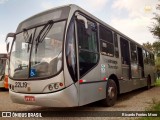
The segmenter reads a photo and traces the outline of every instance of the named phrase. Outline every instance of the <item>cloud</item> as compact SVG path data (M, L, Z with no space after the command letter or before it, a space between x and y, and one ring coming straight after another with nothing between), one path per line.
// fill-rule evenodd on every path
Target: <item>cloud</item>
M93 9L101 9L102 8L107 4L108 0L83 0L85 3L85 1L89 3L87 5L91 6Z
M129 0L131 1L125 0L115 0L112 5L112 9L116 10L117 12L121 13L120 16L115 16L117 15L112 16L111 23L111 25L123 33L139 43L141 43L141 44L148 41L152 43L155 40L149 30L149 26L151 26L152 22L153 14L151 13L155 12L155 7L158 2L157 1L159 0L152 0L148 1L144 0ZM149 6L151 11L145 11L147 5L147 7ZM122 14L123 14L125 10L126 14L125 17L121 15Z
M155 7L158 2L158 0L149 0L151 1L147 0L149 1L143 0L129 0L131 1L125 0L115 0L112 6L112 8L114 8L120 10L124 9L128 11L129 13L129 17L138 17L143 15L144 14L145 16L146 8L146 7L150 7L150 8L152 11L153 12L155 11Z
M9 0L0 0L0 4L3 4Z
M56 2L58 1L44 1L41 3L41 7L46 10L49 9L59 6L70 4L73 3L71 1L73 0L68 0L62 1L64 0L60 1Z
M153 38L152 34L149 31L148 25L149 27L150 25L150 20L146 17L143 17L139 18L129 18L123 19L115 18L111 20L111 25L115 28L123 33L132 39L136 41L141 44L148 41L152 43L154 39Z
M5 35L1 34L0 35L0 41L4 41L5 39Z
M46 9L50 9L55 6L50 2L42 2L41 4L42 8Z
M81 2L73 0L62 0L57 2L53 1L44 1L41 3L41 7L44 9L48 9L59 6L70 4L75 4L82 7L83 8L89 11L98 11L102 10L105 6L107 4L108 0L81 0Z

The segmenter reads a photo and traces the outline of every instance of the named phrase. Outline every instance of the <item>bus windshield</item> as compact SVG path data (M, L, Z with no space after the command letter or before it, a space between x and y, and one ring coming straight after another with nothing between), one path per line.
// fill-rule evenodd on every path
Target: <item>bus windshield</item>
M59 21L61 22L56 22L51 24L43 25L44 26L35 27L31 29L20 32L22 33L17 34L14 42L12 46L10 60L10 71L9 73L10 77L18 79L39 78L41 78L55 75L57 73L61 70L62 66L62 59L61 61L62 53L62 45L64 33L65 23L65 21Z

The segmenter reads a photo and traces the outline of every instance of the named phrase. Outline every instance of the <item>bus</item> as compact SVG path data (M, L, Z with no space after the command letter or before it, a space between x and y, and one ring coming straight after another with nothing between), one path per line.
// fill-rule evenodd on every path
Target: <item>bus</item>
M5 76L4 77L5 71L6 62L7 58L7 54L2 54L1 52L0 57L0 88L4 88L4 78Z
M10 55L9 60L9 91L12 101L16 103L52 107L67 107L82 106L99 100L104 106L112 106L114 105L119 94L124 93L143 87L149 88L155 83L154 68L154 57L153 53L125 35L97 18L78 6L73 4L63 6L51 9L35 15L21 22L17 28L16 33L8 33L6 38L7 44L7 49L11 48L9 52ZM12 45L8 41L8 37L13 37Z

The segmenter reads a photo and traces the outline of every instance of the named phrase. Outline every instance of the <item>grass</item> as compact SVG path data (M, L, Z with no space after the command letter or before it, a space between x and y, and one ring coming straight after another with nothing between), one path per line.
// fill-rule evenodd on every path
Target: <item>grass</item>
M159 102L155 104L148 110L146 110L147 113L149 113L151 112L149 111L154 112L155 110L156 114L159 114L160 110L160 102ZM160 120L160 117L141 117L143 118L139 118L138 120ZM149 112L147 112L147 111L148 111Z
M156 86L160 86L160 79L157 79L155 85Z
M152 101L152 105L151 108L147 109L146 112L153 111L154 112L155 111L159 113L160 113L160 100L158 103L153 97ZM138 119L136 120L160 120L160 117L142 117ZM160 79L157 79L155 85L156 86L160 86Z
M153 106L152 107L153 110L155 111L159 111L160 113L160 102L158 103L157 103Z

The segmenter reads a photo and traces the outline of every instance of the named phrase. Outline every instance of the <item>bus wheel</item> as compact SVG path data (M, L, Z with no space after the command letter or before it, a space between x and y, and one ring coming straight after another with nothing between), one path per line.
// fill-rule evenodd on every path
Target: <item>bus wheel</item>
M106 91L106 99L104 99L103 103L105 104L103 105L110 107L114 105L117 99L117 87L115 82L113 81L115 80L109 79L107 84Z
M149 75L147 78L147 89L150 89L151 87L151 79Z

